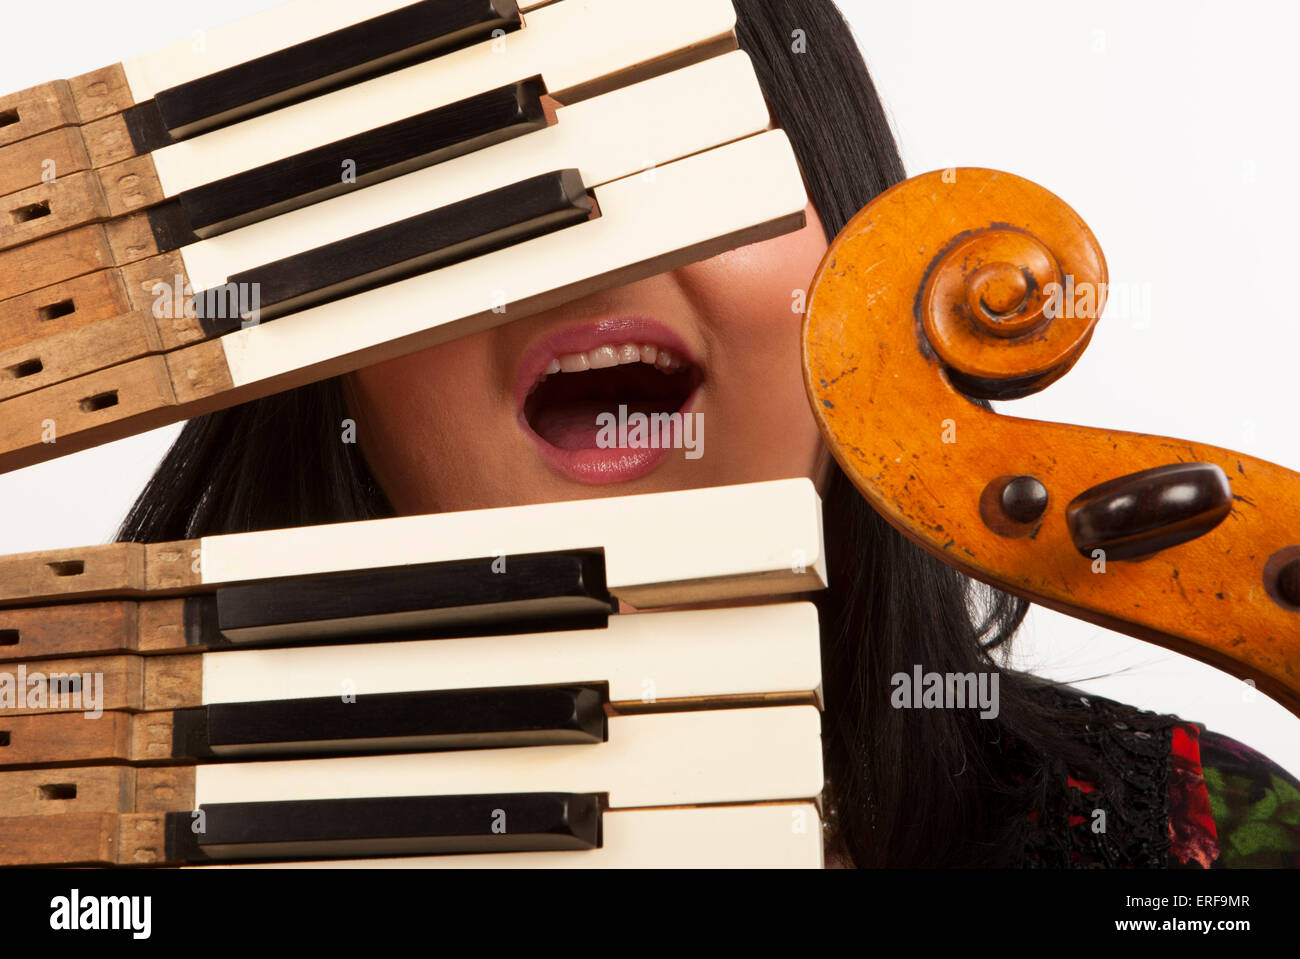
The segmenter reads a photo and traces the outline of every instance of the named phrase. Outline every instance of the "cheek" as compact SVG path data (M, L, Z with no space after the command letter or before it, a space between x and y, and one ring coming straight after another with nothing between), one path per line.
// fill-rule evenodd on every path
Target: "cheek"
M352 392L372 415L371 428L393 428L396 423L403 429L421 425L428 427L438 420L428 416L430 405L438 406L453 423L459 406L477 402L481 407L484 364L487 354L481 334L444 344L436 348L412 354L357 371L351 376Z
M819 443L819 435L804 392L802 365L802 320L808 289L828 246L821 222L810 209L808 226L795 233L739 249L678 271L684 288L702 315L708 318L709 362L715 375L712 384L729 432L755 447L753 454L776 455L776 449L784 444L789 454L802 458Z
M486 445L487 430L473 427L483 415L486 395L492 382L492 352L486 334L477 334L357 371L347 378L348 404L358 421L361 446L372 470L399 512L427 511L429 507L411 500L416 477L436 475L444 477L446 487L454 484L467 463L489 462L491 451Z
M828 247L821 222L810 208L806 227L794 233L732 251L677 271L684 287L710 321L710 339L716 343L720 352L728 357L790 362L790 344L798 343L802 325L802 312L814 274Z

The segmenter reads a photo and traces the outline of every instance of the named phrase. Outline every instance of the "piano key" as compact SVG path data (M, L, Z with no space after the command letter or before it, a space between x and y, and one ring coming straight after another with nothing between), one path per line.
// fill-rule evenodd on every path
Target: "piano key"
M506 38L504 50L490 40L464 49L155 151L151 156L164 194L172 197L193 188L528 78L540 75L550 95L562 103L734 48L735 13L730 0L560 0L532 11L526 28Z
M509 572L509 556L599 548L605 555L605 584L611 595L640 609L760 596L771 597L826 587L820 500L811 482L801 478L731 486L386 519L228 535L162 544L123 543L0 557L0 604L11 606L63 600L193 593L251 581L460 560L485 554L502 557Z
M136 162L118 164L102 171L64 172L58 179L15 192L0 200L9 215L0 219L0 249L10 249L84 225L129 215L144 207L152 207L145 215L155 240L153 253L165 252L265 219L459 156L547 126L540 80L525 80L390 124L185 191L169 200L155 183L148 167ZM354 177L343 176L343 163L351 162Z
M602 817L598 795L516 794L478 796L365 798L338 801L244 804L210 807L199 812L139 813L72 813L0 818L0 866L153 865L280 857L449 853L580 850L599 847Z
M603 625L612 607L605 583L603 559L594 550L514 555L500 571L492 558L374 569L309 577L283 578L220 588L216 592L217 627L225 641L237 644L268 642L301 642L360 635L431 633L476 625L541 630L580 620L589 625Z
M610 808L802 799L820 795L822 782L819 712L813 706L775 706L755 709L729 709L610 717L607 742L596 746L578 745L218 764L195 767L195 798L198 806L217 803L358 798L363 796L456 795L495 791L608 793Z
M205 335L202 325L185 317L183 296L172 309L173 319L155 320L156 286L204 290L225 286L237 276L274 261L386 225L420 211L438 209L476 195L553 169L580 168L587 185L597 186L767 129L769 113L746 54L734 52L558 110L554 126L357 192L335 198L189 246L175 254L147 259L122 270L126 276L116 285L137 291L130 316L120 309L112 321L100 324L98 337L73 316L80 333L62 332L35 342L31 332L0 346L0 369L14 370L14 377L0 380L0 397L16 395L138 357L151 350L180 347ZM0 304L0 316L32 331L50 330L49 323L34 324L30 299L58 303L64 293L52 290Z
M596 849L582 851L426 856L194 866L201 869L274 869L283 868L412 869L683 868L824 868L822 828L816 806L808 802L700 807L679 807L606 811L602 818L602 845Z
M487 792L572 792L608 794L610 808L810 799L821 794L821 753L818 709L807 705L610 715L604 742L422 752L391 753L153 766L98 765L40 769L10 769L0 773L0 820L38 814L172 812L221 803L362 798L371 796L464 795Z
M492 792L562 792L605 795L610 809L809 800L821 795L822 771L818 713L814 707L788 706L611 717L608 742L596 745L574 745L221 764L208 766L129 770L136 788L110 795L103 789L83 802L77 794L66 800L78 810L57 815L31 815L30 779L37 773L66 795L84 778L121 776L117 768L17 771L0 775L0 794L14 800L0 806L0 865L112 862L144 864L166 861L165 830L168 813L184 813L226 803L271 803L428 796L463 797Z
M595 292L795 229L803 223L806 196L789 141L781 131L772 131L657 168L653 177L628 177L593 191L601 216L568 228L429 273L315 307L160 356L147 357L0 402L0 470L18 468L182 419L335 375L474 332ZM57 444L45 442L50 418L60 425ZM355 323L356 310L365 310L375 322Z
M174 863L352 854L366 856L405 853L483 853L593 849L600 844L601 813L599 796L558 793L518 793L447 797L381 797L339 800L220 804L203 807L203 830L197 833L190 813L168 813L165 859Z
M123 126L120 113L146 106L161 127L163 115L170 116L177 136L241 115L308 96L465 45L499 31L504 35L521 27L519 13L537 5L538 0L520 3L502 0L295 0L242 19L203 31L201 44L192 37L66 81L57 81L0 97L0 145L26 140L52 130L115 121L114 131Z
M369 170L349 150L386 159L396 141L411 139L411 119L532 77L561 102L639 79L735 46L731 0L561 0L530 15L529 28L512 37L503 51L495 38L431 61L252 118L106 167L49 183L43 182L3 199L13 221L0 223L0 250L180 196L186 212L195 211L200 222L182 222L173 240L179 243L311 201L311 192L323 197L350 187L342 173L343 160L356 159L358 171L376 179L394 175L401 169ZM315 186L306 196L257 195L304 170L311 171L301 187ZM242 207L263 203L222 218L210 212L214 195L242 198ZM389 161L409 168L436 160L436 152L422 158L414 143L406 144L414 156ZM151 134L134 135L165 139L168 135L160 122ZM249 191L249 179L261 189ZM251 127L251 137L238 133Z
M188 247L180 267L198 289L225 283L229 276L251 267L389 223L415 211L430 210L551 169L578 167L589 185L596 186L767 129L768 112L747 55L737 51L558 110L555 124L519 140L506 142L420 172L243 229L237 235ZM109 243L111 256L126 256L125 241ZM153 243L152 232L146 228L137 243ZM156 297L152 292L138 307L152 306ZM23 286L0 291L9 296ZM163 278L171 283L171 268Z
M233 642L218 630L216 596L211 593L170 600L75 602L55 606L0 609L0 664L119 653L198 652L230 646ZM461 636L518 631L573 629L595 627L609 610L607 600L596 608L597 616L585 609L576 613L564 607L575 600L559 600L559 609L547 608L548 603L524 600L521 605L526 616L515 605L516 597L507 596L499 612L480 604L464 609L448 609L446 617L438 617L418 630L420 637ZM447 564L476 572L477 586L472 583L465 588L480 591L485 578L479 561ZM294 643L294 629L267 645ZM410 638L410 629L400 629L394 638ZM314 637L302 637L302 642L332 641Z
M320 699L227 703L169 711L134 714L117 709L95 714L40 711L29 715L0 717L0 768L49 768L124 761L143 763L209 762L251 756L292 758L300 756L546 745L604 741L604 692L592 686L575 687L541 687L486 690L432 690L343 699L341 695Z
M204 594L184 599L137 602L72 603L54 607L0 610L0 663L121 652L190 652L254 641L253 631L264 631L272 644L333 640L363 627L372 637L379 633L407 635L417 630L422 638L444 635L585 628L603 625L612 604L603 582L603 557L590 551L513 556L507 570L497 569L497 557L454 561L412 568L378 570L342 577L342 585L382 594L382 600L340 598L327 590L340 581L339 576L322 583L310 579L299 585L287 580L223 588L228 636L221 633L216 594ZM350 615L329 620L321 614L325 604ZM364 609L365 624L350 622Z
M499 32L503 34L521 27L520 13L512 0L426 0L252 59L157 92L152 100L171 139L180 139L316 95L396 66L474 43Z
M822 828L816 804L808 803L775 803L696 807L676 807L602 811L600 847L587 850L392 857L192 865L187 868L210 869L347 868L351 869L578 868L823 868ZM68 814L58 833L34 821L0 820L0 861L17 865L67 865L70 851L79 865L159 865L163 857L165 817L146 815Z
M109 762L172 762L180 759L211 760L189 732L195 708L275 703L274 709L291 709L295 700L341 701L343 692L352 692L360 703L404 694L508 688L521 690L599 682L612 711L624 714L660 710L810 703L821 706L819 638L815 608L805 603L622 616L603 629L295 649L227 652L196 657L107 657L97 660L22 663L26 675L99 677L93 705L103 713L93 724L82 719L92 702L84 696L33 708L6 708L0 722L0 768ZM8 665L1 672L18 679L19 665Z
M812 484L804 478L751 484L463 512L203 538L200 579L207 586L261 579L460 558L469 544L482 544L480 554L503 550L507 555L598 546L604 550L606 585L611 594L639 609L818 589L826 583L821 541L820 503Z
M172 204L179 222L177 242L159 244L161 252L266 219L426 167L545 127L547 123L541 100L544 91L539 80L526 80L362 133L311 152L296 155L181 193ZM342 163L351 161L356 177L347 179L341 175ZM150 214L155 229L167 206Z
M15 605L80 598L174 595L258 580L462 560L470 553L500 555L510 570L508 557L550 551L599 548L604 552L606 589L616 597L640 609L757 596L775 596L824 588L827 578L822 550L820 503L811 483L804 478L760 483L569 502L437 514L214 537L165 544L116 544L0 557L0 603Z
M768 130L771 118L748 55L738 50L556 110L555 122L542 130L368 188L362 193L347 194L183 249L183 270L196 290L221 285L235 275L265 263L391 223L415 212L432 210L553 169L578 168L586 185L594 188Z
M606 684L612 708L625 712L658 704L708 705L745 698L755 702L779 701L781 694L816 695L820 684L820 648L817 613L812 603L802 602L615 616L599 629L316 647L223 651L202 656L202 702L206 704L330 696L340 693L340 676L349 678L359 696L388 694L427 688L464 689L500 686L521 687L592 680Z
M545 174L342 240L232 276L230 283L239 288L258 289L258 320L263 321L472 258L589 220L594 210L577 169ZM205 334L216 336L242 328L245 320L230 308L227 286L196 293L195 299Z
M178 730L189 721L160 713L207 706L342 698L343 693L364 697L441 691L601 684L615 712L790 703L820 704L820 644L815 610L806 603L616 616L606 628L268 650L224 651L201 655L115 656L9 664L0 669L1 766L93 760L163 761L190 756L190 740ZM102 734L69 733L64 715L149 711L139 722L96 724ZM38 701L26 692L38 683L52 684Z
M173 759L241 757L497 748L603 742L605 738L604 691L589 685L462 690L432 689L427 691L369 695L216 704L179 711L174 715Z
M498 30L505 34L520 28L519 13L525 13L550 0L476 0L433 0L417 4L405 0L293 0L234 22L204 31L203 48L196 53L189 39L121 63L136 103L144 103L174 89L201 83L220 72L230 75L246 67L254 93L269 82L250 68L255 60L263 73L275 57L299 61L305 71L337 70L342 57L364 68L363 58L345 47L331 53L310 45L331 33L348 41L360 39L359 25L366 20L382 28L387 36L366 38L370 42L380 41L373 52L381 53L386 46L395 54L379 65L386 68L426 54L423 49L403 50L414 42L430 43L430 52L453 49L468 39L490 36ZM418 29L408 34L400 28L409 24Z

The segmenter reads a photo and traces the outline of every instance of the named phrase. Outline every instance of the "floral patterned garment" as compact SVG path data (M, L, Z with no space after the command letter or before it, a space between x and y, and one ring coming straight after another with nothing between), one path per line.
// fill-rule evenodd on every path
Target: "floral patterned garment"
M1170 788L1170 865L1194 868L1300 868L1300 781L1246 745L1193 724L1181 724L1173 728Z
M1048 780L1061 784L1048 790L1045 803L1023 822L1025 866L1047 868L1300 868L1300 781L1251 747L1176 716L1155 714L1066 687L1045 687L1040 691L1063 709L1062 730L1095 750L1103 776L1095 783L1074 776L1058 761Z

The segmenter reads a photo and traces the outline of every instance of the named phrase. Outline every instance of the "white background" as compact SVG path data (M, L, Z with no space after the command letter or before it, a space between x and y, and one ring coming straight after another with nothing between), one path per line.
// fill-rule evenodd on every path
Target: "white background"
M1001 407L1016 415L1182 437L1243 451L1300 471L1300 318L1291 280L1300 245L1293 228L1300 210L1295 104L1300 68L1293 45L1300 28L1300 6L1281 0L1207 3L1190 0L985 0L843 0L894 125L910 173L958 165L1002 168L1039 182L1067 200L1091 226L1103 245L1115 286L1147 296L1148 308L1110 309L1076 369L1044 393ZM1100 694L1193 719L1243 740L1300 775L1300 721L1222 673L1147 644L1035 607L1018 643L1016 663L1057 679L1076 681ZM265 0L130 0L117 4L64 1L56 5L6 3L0 89L10 91L94 69L273 5ZM0 554L106 541L177 430L170 428L0 478ZM1276 516L1295 530L1300 543L1300 517Z

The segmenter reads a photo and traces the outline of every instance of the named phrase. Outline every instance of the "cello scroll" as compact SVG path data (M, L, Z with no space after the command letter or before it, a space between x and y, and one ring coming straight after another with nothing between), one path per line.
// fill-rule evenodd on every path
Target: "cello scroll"
M966 168L918 176L883 193L850 222L831 246L817 274L804 322L804 381L825 441L858 490L901 532L949 564L978 579L1053 609L1173 649L1245 678L1300 716L1300 475L1263 459L1187 440L1012 417L984 409L970 398L1008 400L1036 393L1069 371L1089 343L1104 304L1108 271L1099 245L1080 217L1054 194L1022 178L991 170Z

